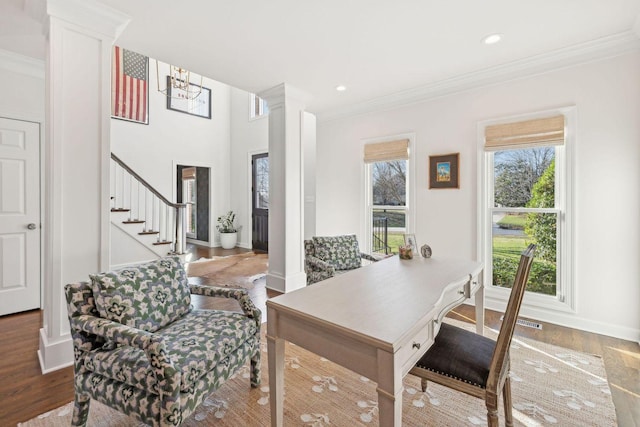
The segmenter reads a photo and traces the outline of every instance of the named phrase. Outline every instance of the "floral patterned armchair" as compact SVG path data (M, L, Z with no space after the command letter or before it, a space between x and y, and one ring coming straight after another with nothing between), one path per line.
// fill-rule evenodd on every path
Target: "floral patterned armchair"
M305 251L305 272L307 276L307 285L332 277L337 274L363 266L363 260L370 262L375 262L387 256L375 256L360 252L358 242L355 235L342 235L338 236L320 236L304 241Z
M148 263L111 272L91 275L91 283L85 282L66 285L65 290L74 349L74 373L75 399L73 426L86 425L91 398L153 426L176 426L181 424L209 394L218 388L250 359L250 384L256 388L260 381L260 334L261 312L254 305L245 290L189 285L183 265L178 257L169 257ZM191 293L208 296L238 299L242 312L193 309L190 298Z

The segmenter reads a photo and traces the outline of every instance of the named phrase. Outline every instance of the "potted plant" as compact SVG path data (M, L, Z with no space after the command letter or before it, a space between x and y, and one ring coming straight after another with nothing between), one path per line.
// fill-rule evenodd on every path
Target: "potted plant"
M221 245L223 249L231 249L235 247L237 243L237 234L238 228L234 225L235 218L235 214L232 210L227 213L222 215L217 218L217 223L216 227L220 234Z

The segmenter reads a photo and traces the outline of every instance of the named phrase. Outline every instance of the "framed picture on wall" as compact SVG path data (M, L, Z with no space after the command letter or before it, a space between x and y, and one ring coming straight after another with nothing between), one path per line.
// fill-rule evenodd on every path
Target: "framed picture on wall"
M211 119L211 90L203 86L199 95L194 98L190 99L186 90L173 88L171 84L171 77L167 75L167 108L171 110L177 111L205 118ZM195 92L199 86L191 83L188 85L193 88Z
M459 189L459 153L453 153L451 154L429 156L429 189Z

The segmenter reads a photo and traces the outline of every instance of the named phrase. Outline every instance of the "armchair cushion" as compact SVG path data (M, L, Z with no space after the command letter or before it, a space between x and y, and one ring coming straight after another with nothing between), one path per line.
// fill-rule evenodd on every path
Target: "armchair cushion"
M258 326L254 320L241 313L206 310L194 310L165 328L158 330L155 334L163 338L167 354L180 377L180 392L191 392L200 378L214 369L219 362L226 358L257 333ZM108 378L129 384L148 392L158 394L161 388L150 362L142 349L129 346L117 346L108 344L87 354L83 362L85 368Z
M315 254L317 258L328 263L337 270L347 270L361 267L361 260L359 246L355 235L342 235L338 236L313 237L313 242L315 249Z
M154 332L183 316L191 310L190 290L186 274L179 257L169 257L140 265L109 272L91 275L92 289L96 307L100 316L128 326L147 331Z

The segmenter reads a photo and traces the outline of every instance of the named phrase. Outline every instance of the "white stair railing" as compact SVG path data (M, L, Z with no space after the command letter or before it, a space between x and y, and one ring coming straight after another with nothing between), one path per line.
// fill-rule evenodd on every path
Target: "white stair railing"
M141 223L143 230L141 234L157 234L157 240L154 245L169 244L171 248L170 253L181 254L185 253L186 235L186 229L184 225L186 205L171 202L162 195L115 155L111 152L111 179L112 211L128 212L128 220L124 223Z

